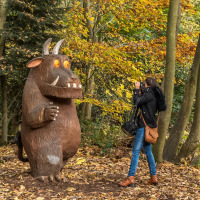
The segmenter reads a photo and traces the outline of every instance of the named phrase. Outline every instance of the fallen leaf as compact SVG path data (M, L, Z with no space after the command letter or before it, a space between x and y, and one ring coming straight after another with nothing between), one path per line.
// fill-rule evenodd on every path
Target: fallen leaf
M72 191L77 190L75 188L71 187L70 187L65 190L70 191Z
M86 162L86 159L82 158L78 158L76 164L79 165L80 165Z
M21 191L25 190L25 186L21 185L20 184L20 189Z
M37 197L36 200L43 200L45 198L41 197Z

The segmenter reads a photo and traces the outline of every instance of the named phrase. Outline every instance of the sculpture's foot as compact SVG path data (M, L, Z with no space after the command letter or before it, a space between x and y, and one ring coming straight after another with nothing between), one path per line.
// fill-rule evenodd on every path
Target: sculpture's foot
M60 181L61 181L61 177L58 175L53 176L55 175L49 175L51 176L41 176L37 177L37 180L41 182L45 182L49 180L51 182L55 181L53 180Z

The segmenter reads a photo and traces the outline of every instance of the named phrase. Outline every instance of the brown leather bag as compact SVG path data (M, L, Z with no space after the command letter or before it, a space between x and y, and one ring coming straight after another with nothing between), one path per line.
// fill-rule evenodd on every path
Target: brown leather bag
M145 125L145 141L151 143L156 143L158 135L157 130L157 128L152 128L147 125L142 114L142 113L141 111L141 115Z

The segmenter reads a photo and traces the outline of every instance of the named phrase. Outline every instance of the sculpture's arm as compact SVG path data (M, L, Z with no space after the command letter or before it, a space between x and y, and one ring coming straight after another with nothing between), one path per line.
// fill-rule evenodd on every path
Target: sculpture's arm
M38 128L46 125L54 120L56 120L57 115L58 117L59 107L51 105L53 104L52 102L46 105L43 105L39 106L28 113L27 112L26 118L27 116L27 121L28 125L32 128Z

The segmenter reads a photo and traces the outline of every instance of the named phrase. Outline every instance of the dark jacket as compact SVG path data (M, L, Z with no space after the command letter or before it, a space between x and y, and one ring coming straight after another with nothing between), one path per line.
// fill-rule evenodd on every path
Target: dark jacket
M157 111L157 107L156 98L153 91L151 87L147 87L149 88L145 88L144 93L143 95L139 96L139 89L134 89L134 105L136 101L139 97L140 97L140 101L138 105L138 106L142 112L144 119L147 125L153 128L156 128L157 126L157 119L156 115L155 115ZM143 120L141 116L141 115L140 111L137 118L138 120L138 128L141 128L145 126Z

